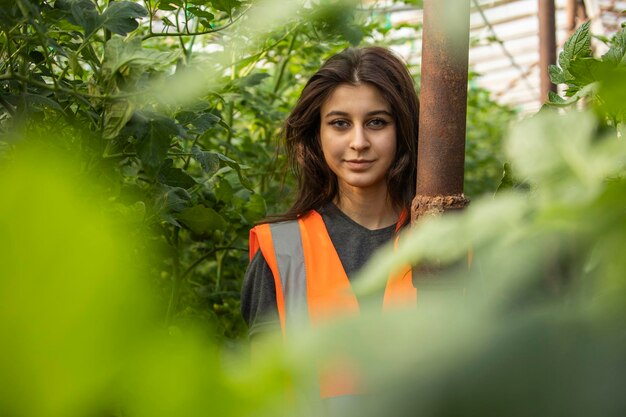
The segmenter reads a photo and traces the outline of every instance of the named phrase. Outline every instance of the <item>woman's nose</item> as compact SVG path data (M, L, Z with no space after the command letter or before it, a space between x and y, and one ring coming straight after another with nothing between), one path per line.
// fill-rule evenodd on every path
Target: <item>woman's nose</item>
M370 145L366 132L364 128L357 125L353 130L353 134L351 139L350 146L352 149L360 151L368 148Z

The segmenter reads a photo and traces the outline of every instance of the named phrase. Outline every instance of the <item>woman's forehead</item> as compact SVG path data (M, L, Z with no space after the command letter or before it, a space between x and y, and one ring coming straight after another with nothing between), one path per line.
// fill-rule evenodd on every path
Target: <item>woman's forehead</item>
M391 113L391 107L379 89L374 85L367 83L360 83L355 85L349 84L341 84L335 88L326 100L322 103L321 112L322 118L331 112L348 113L369 113L375 111L383 111Z

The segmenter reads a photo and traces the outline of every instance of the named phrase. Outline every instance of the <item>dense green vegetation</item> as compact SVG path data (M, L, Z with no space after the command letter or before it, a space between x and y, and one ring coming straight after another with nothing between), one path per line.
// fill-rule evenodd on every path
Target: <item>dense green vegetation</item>
M484 119L505 121L509 111L493 104L483 91L470 91L469 132L477 143L468 147L473 204L461 213L426 219L401 239L399 250L383 252L366 268L359 290L365 293L382 285L390 267L409 261L440 264L437 279L420 280L418 312L382 315L364 304L362 320L260 346L251 364L241 345L217 343L212 334L234 338L242 332L236 304L239 281L245 264L245 235L248 227L267 212L283 209L292 182L283 178L284 160L274 156L281 122L306 76L330 53L352 42L386 41L384 19L352 9L316 8L304 10L248 9L250 3L236 0L145 2L145 8L124 1L95 5L85 0L47 2L3 1L0 5L1 59L0 272L0 412L2 416L233 416L320 415L311 387L317 360L346 351L359 365L371 395L345 414L402 416L511 415L624 416L625 340L626 152L623 138L626 56L624 29L610 41L611 51L599 58L590 56L588 26L584 26L569 40L552 80L568 85L566 98L556 97L538 114L512 127L502 151L511 167L495 198L496 174L479 167L500 159L498 122L480 134ZM180 31L216 31L202 36L157 37L162 24ZM468 247L474 252L471 270L465 265Z
M169 325L177 326L189 320L202 319L219 335L234 339L246 331L238 314L239 287L247 262L247 231L268 213L282 212L287 207L293 184L280 149L280 128L305 81L329 55L350 45L393 44L396 30L388 25L388 16L356 7L351 3L312 2L306 7L299 7L297 2L254 2L234 0L111 1L75 0L4 0L0 12L0 150L8 155L24 142L40 141L42 146L76 155L83 161L79 176L98 176L108 185L101 191L113 205L114 215L131 221L134 234L151 236L151 245L132 249L148 261L163 301L163 315ZM503 173L499 143L513 112L491 101L486 91L472 87L470 96L466 193L471 197L495 190Z

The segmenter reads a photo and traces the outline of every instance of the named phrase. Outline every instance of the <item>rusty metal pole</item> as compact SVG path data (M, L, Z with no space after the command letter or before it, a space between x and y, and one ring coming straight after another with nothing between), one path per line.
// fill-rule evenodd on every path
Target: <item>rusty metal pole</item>
M427 213L436 213L464 207L468 203L463 194L467 97L470 0L424 0L424 14L423 23L419 131L417 174L417 193L412 205L412 222Z
M540 57L539 61L540 75L540 95L541 100L546 100L548 96L549 91L556 92L556 85L551 83L549 75L549 66L556 64L556 37L555 14L555 4L554 0L538 0L539 14L539 41Z
M582 0L578 0L577 13L578 22L581 24L586 21L590 19L586 11L586 6L584 1Z
M576 22L577 12L578 0L567 0L566 7L566 27L569 35L573 34L576 28Z

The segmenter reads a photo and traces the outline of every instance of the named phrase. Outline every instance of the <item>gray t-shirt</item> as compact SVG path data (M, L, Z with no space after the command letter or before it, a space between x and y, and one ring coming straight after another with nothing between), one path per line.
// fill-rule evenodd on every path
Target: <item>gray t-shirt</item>
M346 215L333 204L329 203L318 210L326 226L329 236L350 281L369 259L374 251L394 237L395 225L375 230L370 230L357 223ZM276 302L276 290L273 275L262 254L259 250L253 258L245 274L241 295L241 311L244 319L248 324L250 337L263 333L280 331L280 327Z

